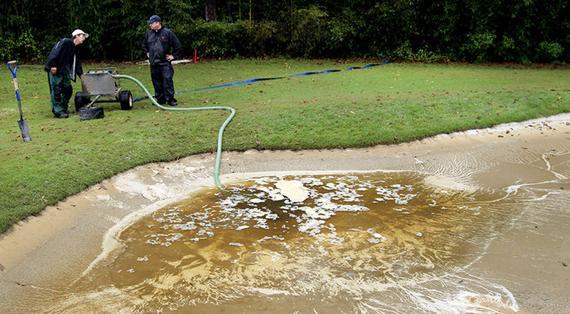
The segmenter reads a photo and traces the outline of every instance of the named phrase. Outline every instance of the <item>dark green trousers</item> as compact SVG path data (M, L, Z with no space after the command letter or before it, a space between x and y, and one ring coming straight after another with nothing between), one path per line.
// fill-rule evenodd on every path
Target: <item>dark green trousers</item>
M55 75L48 73L48 78L51 90L50 89L51 99L51 104L52 112L56 115L64 112L68 114L68 104L73 92L72 88L71 81L68 74L66 73Z

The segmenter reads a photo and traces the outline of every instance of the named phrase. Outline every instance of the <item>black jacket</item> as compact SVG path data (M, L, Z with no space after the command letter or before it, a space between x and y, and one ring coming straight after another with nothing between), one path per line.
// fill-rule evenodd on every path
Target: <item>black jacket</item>
M166 54L172 54L176 60L181 57L182 49L180 42L174 33L168 28L163 27L157 31L150 30L145 33L143 47L145 54L148 53L149 60L151 65L159 65L168 64L166 58Z
M82 76L83 72L79 52L79 47L74 45L72 39L68 38L63 38L55 44L48 56L48 59L45 65L45 69L48 73L51 67L57 67L57 75L61 75L65 73L69 74L71 79L75 81L76 75ZM74 55L75 57L75 72L73 72L74 68Z

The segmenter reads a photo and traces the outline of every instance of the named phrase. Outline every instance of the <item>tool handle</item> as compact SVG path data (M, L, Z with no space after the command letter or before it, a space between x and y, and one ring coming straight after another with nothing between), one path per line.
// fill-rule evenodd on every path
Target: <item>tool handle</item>
M13 78L17 78L16 77L18 67L17 62L16 60L11 60L13 61L8 61L6 64L8 69L11 73L13 77Z
M15 92L16 99L17 99L20 116L21 120L23 119L23 114L21 106L21 99L16 75L18 67L16 59L11 61L8 61L6 64L13 77L13 81Z

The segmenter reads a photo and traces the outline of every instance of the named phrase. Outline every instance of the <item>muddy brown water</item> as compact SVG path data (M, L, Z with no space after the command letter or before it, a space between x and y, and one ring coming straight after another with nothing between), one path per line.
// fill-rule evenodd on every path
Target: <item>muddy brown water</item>
M522 204L530 197L474 188L469 192L430 186L426 175L414 172L380 172L370 174L264 177L228 186L225 191L210 189L199 192L189 200L167 206L144 218L120 234L123 248L101 263L71 289L75 292L65 296L63 302L50 310L91 310L91 306L112 310L205 312L228 311L326 312L330 311L359 312L380 310L397 312L419 310L442 311L458 309L469 311L516 311L518 306L513 296L505 287L480 278L465 269L484 253L490 240L500 235L504 226L503 222L520 213ZM293 202L276 187L281 182L297 182L299 191L307 196L303 202ZM548 189L553 182L544 182L541 188Z
M229 184L224 191L208 188L195 191L187 199L165 202L195 179L193 172L209 172L190 161L178 165L154 166L120 176L77 198L66 201L54 215L68 231L61 233L65 240L46 241L33 250L26 249L27 258L18 256L19 243L35 243L34 232L41 232L39 238L51 239L60 234L39 223L49 218L22 225L36 227L23 242L9 236L0 241L0 284L0 306L9 313L34 312L170 312L201 313L250 312L301 313L311 312L454 313L564 312L569 307L570 219L570 129L567 124L555 128L538 126L524 136L512 130L476 137L468 136L429 142L343 152L258 153L228 156L238 171L242 161L252 173L246 179ZM110 231L138 209L150 213L110 232L120 245L103 247L103 254L96 244L81 246L68 235L90 235L83 225ZM77 207L104 218L81 225L81 216L59 219L57 215ZM265 163L269 169L297 168L293 173L255 175ZM306 170L319 166L326 170L316 173L303 170L304 164L291 165L295 158L306 163ZM345 168L359 171L326 171ZM338 165L328 165L327 156ZM102 243L97 236L92 243Z

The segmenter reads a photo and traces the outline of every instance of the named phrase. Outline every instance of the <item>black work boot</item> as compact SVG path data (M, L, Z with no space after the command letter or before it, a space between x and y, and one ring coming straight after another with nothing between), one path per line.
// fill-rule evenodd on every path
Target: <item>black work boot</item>
M178 104L176 99L174 98L167 100L167 104L171 106L177 106Z
M158 103L158 104L163 105L167 104L166 103L166 99L163 97L159 97L161 96L157 97L155 95L155 98Z
M68 118L69 116L69 114L67 112L63 111L59 113L56 113L54 114L56 118Z

